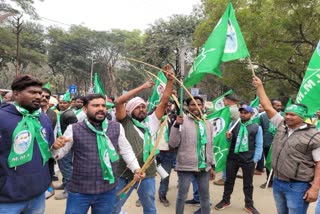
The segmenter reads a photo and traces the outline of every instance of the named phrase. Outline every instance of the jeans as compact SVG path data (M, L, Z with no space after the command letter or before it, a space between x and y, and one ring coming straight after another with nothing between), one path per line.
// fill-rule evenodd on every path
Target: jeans
M306 213L309 205L309 203L304 200L303 197L305 193L310 187L311 185L307 182L300 182L298 181L290 182L279 180L278 178L274 177L273 182L273 193L278 213L279 214L302 214Z
M63 177L62 182L63 182L63 186L66 187L66 186L70 181L71 180L73 167L72 166L73 152L71 151L69 151L62 159L58 160L58 162L59 168Z
M315 214L319 214L320 212L320 191L318 197L318 198L315 210Z
M21 213L26 214L44 214L45 210L45 193L41 194L41 195L27 201L22 202L10 203L0 203L0 213L13 214L17 214Z
M174 162L176 158L176 152L160 152L159 158L161 165L169 175L167 178L163 179L161 179L159 189L158 191L159 197L163 197L167 195L168 190L169 182L171 171L174 167Z
M178 171L179 185L176 204L176 214L183 214L184 212L185 200L186 200L190 184L193 178L194 176L195 178L197 183L200 196L200 202L201 210L203 214L210 214L210 204L209 185L210 173L205 171L201 172L200 172Z
M243 190L245 197L245 206L248 207L252 207L253 205L253 198L252 200L253 193L253 177L255 168L254 163L253 161L248 163L243 163L236 160L229 159L227 160L226 169L226 174L227 178L225 182L224 188L223 199L226 202L230 202L231 194L232 194L238 170L241 168L243 173Z
M66 214L87 214L90 206L91 208L91 213L94 214L111 214L114 207L116 203L116 190L114 187L114 189L104 193L96 194L84 194L72 192L68 192L67 205L66 210Z
M150 177L152 178L146 178L141 181L139 188L137 192L139 197L139 199L142 205L144 214L156 214L155 196L156 190L155 177ZM122 206L123 206L133 190L133 189L138 188L137 187L139 183L138 181L128 192L123 198L117 197L117 200L116 205L112 213L115 214L119 214L121 210ZM131 180L126 179L122 178L119 178L117 187L116 188L116 192L117 192L124 188Z
M200 197L198 189L197 181L195 176L194 175L192 179L193 195L193 200L197 202L200 202Z

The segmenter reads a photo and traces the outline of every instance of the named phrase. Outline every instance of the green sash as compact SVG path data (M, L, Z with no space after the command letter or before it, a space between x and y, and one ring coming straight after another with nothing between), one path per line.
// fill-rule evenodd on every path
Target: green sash
M33 151L34 141L36 138L39 148L43 161L43 166L50 159L51 155L48 144L47 140L45 138L46 134L46 130L42 126L39 120L40 112L41 114L40 108L32 113L29 113L29 111L21 107L16 103L14 104L18 112L20 112L23 116L22 120L18 124L15 129L12 136L12 145L8 159L8 164L10 168L18 166L26 163L32 160L33 155Z
M119 156L115 150L114 146L113 145L108 137L106 133L107 131L108 123L106 118L102 123L102 131L98 130L86 119L84 121L88 128L94 132L96 133L97 142L98 150L102 172L103 178L104 180L108 180L110 184L114 183L115 181L115 177L112 170L111 162L113 163L119 159Z
M247 152L249 150L248 137L248 131L246 127L254 122L251 120L243 124L240 120L240 128L236 141L235 150L234 148L234 153L236 153L236 154L240 152Z
M206 162L206 148L207 140L206 129L206 125L204 121L202 121L194 120L196 125L197 131L197 147L198 165L198 169L205 169L207 165Z

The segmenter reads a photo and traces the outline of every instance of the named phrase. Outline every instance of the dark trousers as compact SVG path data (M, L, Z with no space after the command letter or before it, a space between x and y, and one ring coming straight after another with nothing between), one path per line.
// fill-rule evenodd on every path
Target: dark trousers
M270 147L268 148L263 148L263 153L266 159L267 159L268 153L270 149ZM270 171L266 168L267 180L270 174ZM273 179L272 180L271 178L270 183L272 183Z
M257 162L256 169L256 170L260 171L264 171L263 170L265 166L263 165L265 165L264 160L264 153L262 153L261 159Z
M245 197L245 206L248 207L252 207L253 205L253 178L255 167L255 165L253 161L249 163L242 163L236 160L227 159L226 170L226 180L224 186L223 200L226 202L230 202L231 194L232 194L238 170L241 168L243 173L243 190Z

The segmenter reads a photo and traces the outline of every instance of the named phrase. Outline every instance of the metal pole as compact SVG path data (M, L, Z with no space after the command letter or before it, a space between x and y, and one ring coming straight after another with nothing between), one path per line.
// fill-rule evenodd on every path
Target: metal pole
M180 52L179 60L180 74L180 78L181 82L183 82L185 74L185 65L184 67L185 59L185 53L187 49L186 47L183 47ZM180 86L180 115L184 114L183 113L183 90L184 90L182 86Z

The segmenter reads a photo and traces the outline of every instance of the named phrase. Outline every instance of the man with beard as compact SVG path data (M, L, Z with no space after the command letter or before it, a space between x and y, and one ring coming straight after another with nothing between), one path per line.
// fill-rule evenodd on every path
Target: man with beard
M79 95L75 97L75 108L74 106L73 110L77 118L78 122L82 122L86 117L86 113L83 110L84 101L85 97L80 95Z
M59 137L63 135L68 125L75 123L77 123L77 118L73 111L72 110L70 104L70 94L68 91L59 102L59 107L60 111L57 116L57 137ZM73 154L71 150L69 153L64 156L64 158L58 160L58 165L63 177L62 181L62 185L55 187L55 189L60 190L64 190L64 191L60 193L55 195L55 199L58 200L62 200L67 198L68 194L66 190L65 189L69 182L71 178L72 172L72 160Z
M170 97L172 93L173 81L173 72L169 66L165 67L167 83L159 104L155 110L151 115L147 115L147 104L142 98L138 97L131 99L125 107L125 104L128 100L140 92L152 87L154 84L151 80L121 96L116 101L116 117L124 127L127 139L128 139L136 155L140 165L144 164L153 148L153 145L155 141L154 137L155 137L160 125L160 121L165 112ZM155 186L156 166L154 162L146 171L146 177L139 185L138 193L140 201L143 207L143 212L146 214L156 213L155 198L155 194L156 190ZM128 170L127 170L123 160L120 160L119 167L119 175L120 173L119 183L117 189L120 190L133 179L133 174ZM134 188L137 188L137 184L131 188L126 196L119 201L113 213L119 213L122 207Z
M188 114L177 116L176 120L171 129L169 140L169 145L173 148L177 148L177 162L175 168L178 174L179 181L176 205L176 214L183 214L185 202L190 184L193 178L195 178L200 196L200 204L201 208L194 213L210 214L210 208L209 180L215 178L212 143L213 135L213 126L200 119L204 101L200 96L195 96L193 101L190 97L186 101Z
M135 179L139 180L143 178L145 174L141 174L139 165L130 145L125 136L123 127L119 123L106 120L106 111L105 96L98 94L89 94L85 100L84 107L87 117L83 122L69 125L63 136L58 138L52 146L52 156L58 159L61 158L68 153L71 149L74 151L73 170L71 181L67 187L69 193L67 201L66 213L71 214L87 213L90 206L93 213L100 214L107 213L111 213L116 201L117 170L119 153L125 161L129 169L134 173Z
M17 213L37 213L42 214L45 210L45 192L51 183L51 176L48 161L51 156L49 148L54 140L54 136L50 120L40 111L40 106L42 90L42 82L28 75L16 76L11 86L13 92L14 104L3 104L0 108L0 185L1 189L0 194L0 213L16 214Z

